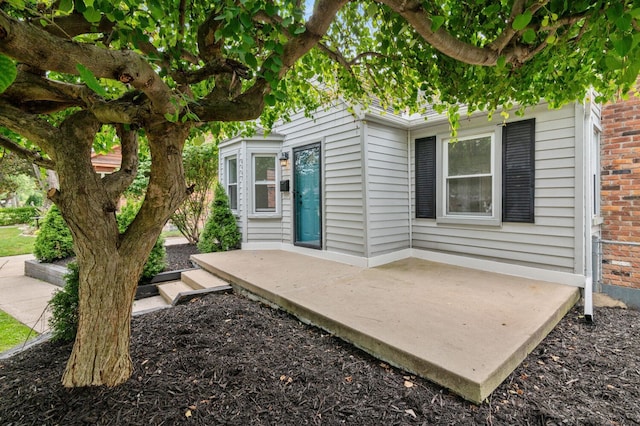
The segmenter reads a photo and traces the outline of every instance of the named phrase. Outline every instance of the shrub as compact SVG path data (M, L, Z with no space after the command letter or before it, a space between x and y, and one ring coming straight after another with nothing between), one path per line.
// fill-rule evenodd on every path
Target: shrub
M67 258L74 255L73 246L73 241L71 233L58 208L54 205L48 211L41 226L34 245L34 254L37 259L43 262L51 262L55 260Z
M237 226L236 220L230 208L228 198L222 186L218 183L215 188L214 199L212 203L211 213L208 218L198 244L198 248L201 253L225 251L239 248L241 239L241 235Z
M166 265L166 250L164 246L164 239L160 236L156 241L144 266L142 274L142 279L149 279L163 271ZM128 227L134 220L140 208L140 204L129 200L126 205L122 207L117 216L118 227L121 233L125 232Z
M71 262L67 266L69 273L65 275L66 283L62 290L58 290L49 302L52 308L52 315L49 320L52 331L52 340L66 342L73 341L76 335L78 323L79 287L79 271L78 266L75 262Z
M33 220L33 218L39 215L38 208L31 206L27 207L14 207L0 208L0 226L6 226L31 223Z

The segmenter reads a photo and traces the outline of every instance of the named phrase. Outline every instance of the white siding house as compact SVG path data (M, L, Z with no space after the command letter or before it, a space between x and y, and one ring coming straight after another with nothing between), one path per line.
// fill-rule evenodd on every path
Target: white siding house
M318 111L310 118L298 113L289 122L276 126L269 136L238 137L220 144L220 177L230 196L243 236L242 249L288 249L362 266L375 266L412 256L580 286L591 292L591 238L599 232L598 212L591 211L595 194L590 170L594 154L592 140L599 130L599 108L589 103L577 103L553 110L544 104L528 110L523 118L512 114L504 123L501 117L491 121L481 112L462 118L457 137L453 138L445 116L403 117L374 110L364 113L352 113L343 102L329 108Z

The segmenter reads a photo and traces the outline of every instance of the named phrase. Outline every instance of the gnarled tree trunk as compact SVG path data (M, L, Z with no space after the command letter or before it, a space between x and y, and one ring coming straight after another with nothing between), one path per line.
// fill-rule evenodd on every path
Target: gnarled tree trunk
M188 127L172 124L149 128L147 133L153 158L149 187L143 204L136 218L124 234L119 233L115 215L117 200L134 177L137 161L137 138L133 132L125 132L121 127L119 133L122 145L123 163L120 171L102 178L94 172L90 160L91 148L95 134L101 125L90 113L80 112L69 118L61 126L63 139L57 148L62 155L55 159L60 182L60 191L51 190L49 196L59 207L72 232L79 271L79 320L76 340L63 377L63 386L70 387L100 385L115 386L124 382L130 377L133 369L129 351L131 333L130 326L132 306L138 282L147 258L164 225L177 206L186 197L181 154Z

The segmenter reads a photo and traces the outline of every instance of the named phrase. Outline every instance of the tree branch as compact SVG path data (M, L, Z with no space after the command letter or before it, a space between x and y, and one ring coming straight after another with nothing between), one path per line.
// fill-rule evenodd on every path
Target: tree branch
M522 31L516 31L513 27L513 23L516 17L525 11L526 0L517 0L513 4L509 20L507 22L504 31L492 42L487 46L491 49L497 51L499 55L516 36L522 33ZM535 3L528 9L534 15L538 10L546 5L550 0L542 0Z
M71 106L85 106L88 100L93 99L97 99L97 95L87 88L86 86L59 82L34 73L20 70L13 84L0 96L10 101L14 105L28 112L41 114L46 113L55 112Z
M129 84L145 93L151 101L153 112L162 115L175 112L176 108L171 102L173 93L160 77L141 56L130 50L115 51L104 49L94 45L78 43L57 37L35 25L14 19L0 10L0 52L19 61L33 66L39 69L77 75L76 64L83 64L98 78L114 79Z
M116 125L116 131L121 143L121 152L122 156L120 170L107 175L103 178L103 182L108 195L112 200L115 205L123 192L133 181L137 173L138 167L138 140L136 131L126 130L124 125Z
M214 90L206 97L189 107L202 121L244 121L259 118L264 108L264 96L271 92L271 85L263 78L258 78L254 84L244 92L230 98L224 91ZM284 44L282 55L271 54L273 56L280 56L283 64L276 78L281 79L297 60L318 44L326 32L338 11L349 0L319 0L315 3L313 13L305 25L305 32L292 38ZM208 23L209 35L215 26L215 22ZM204 23L199 29L199 40L201 35L200 30L206 27ZM207 52L212 55L216 49L212 49Z
M24 137L41 148L45 153L55 161L54 142L59 136L59 130L46 121L33 114L29 114L1 99L0 100L0 125Z
M499 56L495 50L474 46L456 38L450 34L442 27L436 31L432 31L432 21L429 15L422 7L418 1L390 0L379 0L379 2L388 6L406 20L418 33L423 39L437 50L446 55L452 58L468 64L474 65L491 66L496 64Z
M27 149L17 144L11 140L0 134L0 146L1 146L11 151L20 157L32 163L47 169L53 170L55 167L55 162L49 159L42 157L39 151L31 150Z
M241 78L246 79L250 78L249 68L243 64L234 60L218 58L218 59L213 60L199 69L194 71L179 71L171 74L172 76L177 83L182 84L194 84L205 80L215 75L226 73L230 74L234 74Z
M215 41L215 31L222 25L222 21L216 19L218 15L213 11L202 24L198 27L197 36L197 42L200 56L205 62L209 63L221 58L222 54L221 51L223 40Z
M45 26L44 30L57 37L71 39L79 35L91 33L106 33L112 31L116 25L103 16L97 25L86 20L82 14L78 13L73 13L66 16L62 16L54 18L51 24Z

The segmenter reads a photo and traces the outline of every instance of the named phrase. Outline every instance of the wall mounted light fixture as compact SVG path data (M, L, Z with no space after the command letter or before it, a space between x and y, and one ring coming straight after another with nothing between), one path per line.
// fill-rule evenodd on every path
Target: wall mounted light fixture
M279 158L280 164L282 167L286 167L288 163L289 155L289 154L290 153L282 151L284 152L281 152Z

